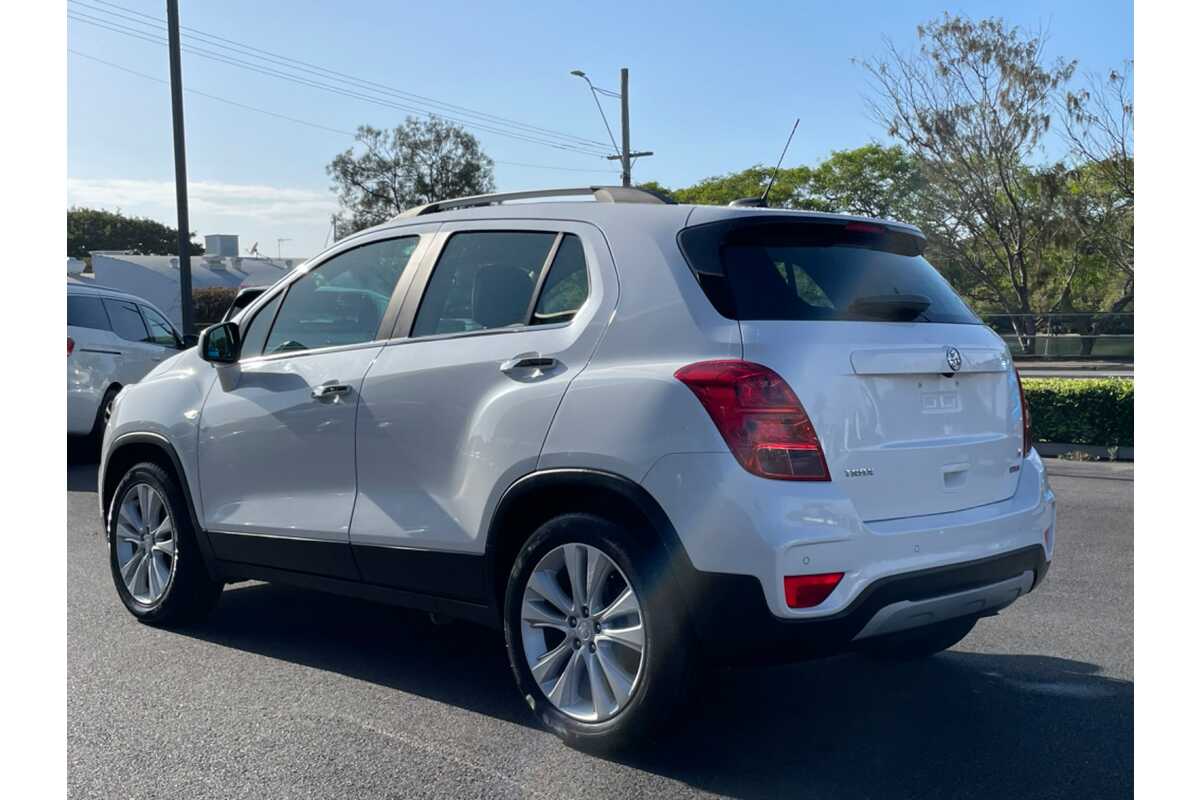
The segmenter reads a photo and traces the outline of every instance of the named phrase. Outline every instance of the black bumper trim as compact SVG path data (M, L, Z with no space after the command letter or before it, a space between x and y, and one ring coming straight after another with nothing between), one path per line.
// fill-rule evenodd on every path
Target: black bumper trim
M831 655L851 648L854 637L880 609L897 602L922 600L993 584L1033 570L1037 587L1049 568L1042 546L1035 545L996 556L884 577L871 584L844 610L826 617L806 619L782 619L771 613L760 581L754 576L704 572L692 569L689 578L692 616L697 640L710 658L726 663L788 661ZM719 636L705 636L707 631L720 632Z

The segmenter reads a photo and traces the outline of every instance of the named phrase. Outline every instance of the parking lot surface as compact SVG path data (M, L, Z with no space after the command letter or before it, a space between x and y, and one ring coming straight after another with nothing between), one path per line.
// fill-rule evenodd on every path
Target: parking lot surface
M68 769L72 798L286 797L295 798L541 797L656 798L717 795L744 798L1129 797L1133 792L1133 465L1050 462L1060 508L1057 553L1048 578L1037 591L997 617L985 620L953 651L920 663L885 667L856 656L714 675L673 731L635 754L608 760L573 751L537 726L515 690L499 633L467 624L433 625L423 616L354 600L255 583L228 586L215 613L201 628L173 632L140 625L125 612L112 587L95 499L95 465L78 458L68 468Z

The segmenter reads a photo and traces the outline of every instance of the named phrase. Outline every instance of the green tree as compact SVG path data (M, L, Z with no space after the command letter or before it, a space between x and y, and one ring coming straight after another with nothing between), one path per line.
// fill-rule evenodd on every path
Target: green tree
M904 54L888 41L884 55L863 62L877 95L868 104L876 119L918 160L928 187L926 231L953 260L955 267L970 275L973 295L1011 314L1029 314L1038 309L1035 296L1044 285L1056 260L1047 257L1056 239L1054 205L1059 201L1062 183L1031 167L1041 141L1050 128L1055 94L1073 75L1075 62L1045 60L1043 37L1007 27L1001 19L972 20L947 14L916 29L921 46L916 54ZM1016 332L1028 346L1036 322L1026 316Z
M854 214L913 222L923 184L917 162L897 146L886 147L873 143L854 149L833 152L830 157L815 168L804 166L781 169L772 188L769 200L772 206ZM677 202L722 205L738 199L761 196L771 177L772 167L757 165L741 171L707 178L691 186L672 190L655 182L645 183L640 186L667 194Z
M338 227L339 233L349 233L386 221L407 208L436 200L495 191L493 160L485 154L476 138L460 126L435 118L424 120L408 117L403 124L388 132L364 125L358 128L355 146L336 156L326 168L340 205Z
M1092 309L1107 308L1111 313L1131 309L1134 297L1134 208L1133 103L1130 84L1132 64L1128 62L1123 70L1112 70L1106 78L1090 75L1086 87L1065 94L1061 107L1064 135L1079 165L1075 172L1073 216L1082 245L1116 269L1108 276L1106 296L1088 298ZM1088 321L1088 333L1104 333L1112 318L1101 317Z
M834 151L829 158L812 171L803 190L805 207L915 223L920 215L920 201L925 185L918 162L898 146L887 147L873 143L852 150Z
M67 210L67 256L86 259L93 250L126 250L138 254L161 254L178 255L178 230L151 219L126 216L120 213L96 209L74 207ZM204 251L203 246L190 241L190 255L201 255Z

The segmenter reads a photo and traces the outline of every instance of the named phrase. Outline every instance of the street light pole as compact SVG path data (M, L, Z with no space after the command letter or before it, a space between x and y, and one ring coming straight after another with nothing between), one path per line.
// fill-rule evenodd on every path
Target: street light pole
M176 189L181 308L181 324L184 334L193 334L194 320L191 283L190 247L182 88L179 25L178 0L167 0L167 9L171 95Z

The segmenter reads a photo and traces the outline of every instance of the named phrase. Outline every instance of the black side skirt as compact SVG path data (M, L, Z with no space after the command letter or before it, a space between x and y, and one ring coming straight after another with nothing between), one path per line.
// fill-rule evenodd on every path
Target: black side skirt
M282 583L453 616L499 627L500 617L484 590L484 555L479 555L358 545L270 536L207 532L222 579L229 581L254 579Z

